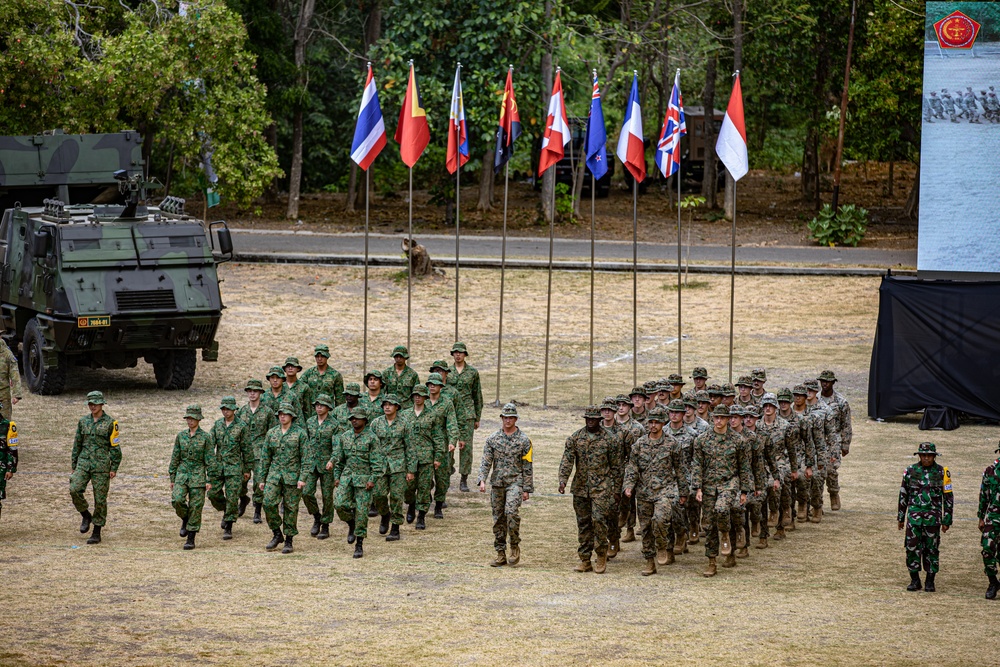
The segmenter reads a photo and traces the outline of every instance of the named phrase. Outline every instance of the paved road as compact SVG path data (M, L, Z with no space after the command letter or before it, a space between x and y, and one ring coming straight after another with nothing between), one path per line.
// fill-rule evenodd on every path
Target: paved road
M884 268L916 267L916 250L886 250L866 248L835 248L783 246L737 247L737 262L743 264L796 264L818 266L860 266ZM312 254L350 256L362 255L364 250L364 234L338 234L234 229L234 244L238 253ZM509 237L507 241L507 259L548 259L548 238ZM470 236L461 239L461 258L499 258L501 253L500 237ZM419 235L416 240L427 248L432 258L438 260L453 259L455 255L455 237L444 235ZM632 261L632 243L620 241L597 241L595 252L597 261L612 262ZM689 257L693 263L729 264L731 257L730 246L708 245L692 245ZM588 240L555 239L554 256L556 260L590 260L590 244ZM639 262L676 262L676 245L641 242L638 246ZM373 256L401 256L400 240L406 235L372 234L369 238L369 253Z

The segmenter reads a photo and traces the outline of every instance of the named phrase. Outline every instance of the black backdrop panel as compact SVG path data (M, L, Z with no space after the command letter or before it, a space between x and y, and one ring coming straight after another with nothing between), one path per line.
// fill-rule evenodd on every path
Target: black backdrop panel
M981 417L1000 420L1000 282L969 282L929 281L885 276L880 287L879 313L869 376L869 415L874 418L884 418L915 412L930 406L942 406Z

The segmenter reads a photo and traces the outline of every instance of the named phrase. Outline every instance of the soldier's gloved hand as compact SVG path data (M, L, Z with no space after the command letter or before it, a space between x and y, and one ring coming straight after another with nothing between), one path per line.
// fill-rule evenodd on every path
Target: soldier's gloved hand
M368 482L367 482L365 486L366 490L370 490L374 487L374 483L370 481Z
M479 486L479 490L481 493L485 493L486 489L485 481L480 481Z
M305 484L305 482L304 481L301 481L297 482L297 488L300 489L304 488Z
M559 486L558 491L561 495L565 493L565 483L560 483Z

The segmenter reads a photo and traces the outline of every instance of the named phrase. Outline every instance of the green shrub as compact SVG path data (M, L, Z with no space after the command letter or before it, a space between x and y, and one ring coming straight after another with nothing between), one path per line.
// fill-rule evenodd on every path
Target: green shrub
M808 225L812 238L822 245L833 247L837 245L844 245L856 247L864 237L868 222L868 210L852 205L845 205L840 207L836 217L830 205L825 204L817 217L816 216Z
M558 216L571 223L574 218L574 198L571 193L570 186L564 183L557 183L555 188L556 200L556 211Z

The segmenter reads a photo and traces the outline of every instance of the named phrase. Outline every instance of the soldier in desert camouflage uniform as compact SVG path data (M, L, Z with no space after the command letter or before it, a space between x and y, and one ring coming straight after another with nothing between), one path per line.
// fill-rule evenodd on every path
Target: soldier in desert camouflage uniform
M615 401L617 413L614 418L617 427L623 436L623 443L630 451L631 445L646 433L645 425L633 417L632 402L631 397L621 394L616 397ZM621 528L626 528L626 536L620 541L629 542L634 541L635 537L634 531L637 517L636 503L634 498L622 497L620 504L617 524L616 539L620 534ZM616 555L620 544L617 538L614 544L615 548L614 555ZM614 557L609 547L609 558ZM624 459L627 463L627 450ZM647 414L644 410L643 414L644 418Z
M834 410L822 402L818 398L820 387L818 380L808 380L803 383L807 391L806 404L810 413L815 415L816 422L822 426L822 431L824 447L822 459L824 467L822 481L818 483L815 475L813 479L813 511L810 517L810 521L819 522L823 513L823 488L832 469L832 463L840 459L840 441L837 429L837 420ZM820 446L817 442L817 458L820 458L819 450Z
M501 410L502 427L487 438L482 456L478 482L480 492L485 493L488 478L491 488L491 502L493 521L494 547L497 557L489 564L494 567L517 564L520 559L520 506L533 492L533 450L531 441L516 425L518 417L516 406L509 402ZM506 552L508 537L510 544L510 559Z
M0 415L4 419L9 421L12 417L12 406L18 403L23 398L22 393L20 373L16 357L6 342L0 348Z
M990 600L995 599L1000 587L1000 581L997 577L1000 558L1000 459L997 459L985 469L982 477L977 514L979 521L978 527L981 532L981 542L984 571L988 578L989 582L985 597ZM1000 448L995 453L1000 455Z
M663 431L676 442L681 454L681 466L686 475L690 475L690 469L693 453L693 443L698 434L696 430L684 423L684 419L686 408L682 400L672 400L667 409L668 423ZM688 551L688 528L690 524L690 519L687 504L674 502L673 507L674 516L671 521L671 530L668 534L668 542L672 549L674 555L680 555ZM686 479L686 485L690 486L690 479Z
M799 477L798 428L778 415L779 407L779 400L774 394L766 393L762 399L763 417L757 423L757 428L762 434L765 444L777 466L778 480L781 484L780 491L776 493L769 493L768 515L774 514L775 518L762 527L758 548L767 548L768 526L776 526L775 540L784 539L786 526L791 530L795 529L791 516L792 504L792 490ZM806 476L811 478L812 472L811 466L806 466Z
M833 389L837 379L833 371L829 370L823 370L818 379L821 389L818 401L824 404L833 412L835 428L839 441L839 447L830 451L831 461L827 476L826 484L830 499L831 511L838 511L841 507L839 477L839 468L841 464L841 459L849 454L853 433L852 429L850 405L844 397Z
M921 590L920 571L922 566L927 575L923 587L926 592L935 592L935 576L939 569L939 559L938 555L941 532L947 532L952 523L954 502L951 479L948 469L936 463L936 445L925 441L918 446L918 451L913 453L921 460L906 469L901 485L898 507L898 530L906 529L905 538L906 562L912 578L907 591Z

